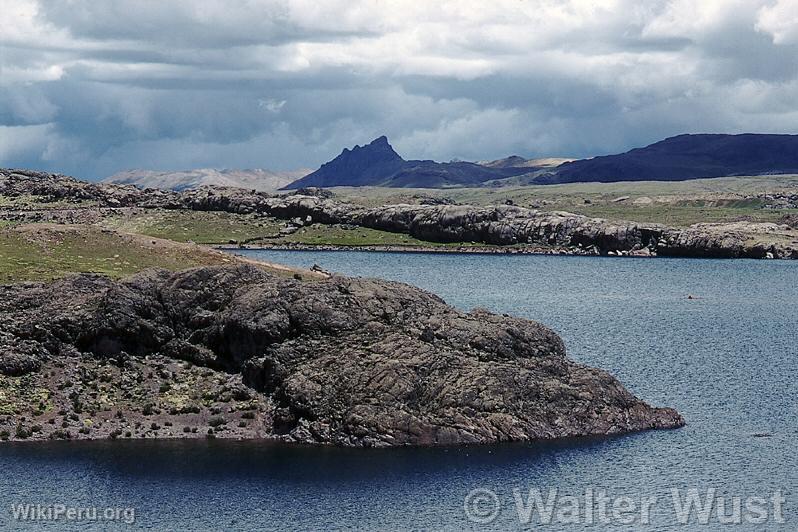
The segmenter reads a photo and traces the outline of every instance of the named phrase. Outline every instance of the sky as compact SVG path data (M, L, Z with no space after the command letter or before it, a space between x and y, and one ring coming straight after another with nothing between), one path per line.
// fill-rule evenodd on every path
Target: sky
M347 148L385 135L405 159L468 160L494 159L510 155L581 157L620 152L677 134L696 132L757 132L798 133L798 0L560 0L420 0L230 0L160 1L0 0L0 166L55 171L95 180L125 169L260 168L279 170L314 168Z

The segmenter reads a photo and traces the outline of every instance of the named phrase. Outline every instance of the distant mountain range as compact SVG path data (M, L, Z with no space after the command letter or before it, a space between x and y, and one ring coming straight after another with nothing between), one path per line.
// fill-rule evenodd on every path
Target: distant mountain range
M343 150L338 156L313 172L306 170L275 172L267 170L227 170L201 169L171 172L144 170L133 170L117 173L103 181L174 190L190 189L205 185L229 186L269 192L307 187L366 186L434 188L461 187L489 187L582 182L656 181L672 181L725 176L798 173L798 135L754 134L686 134L673 137L623 153L578 160L559 158L526 159L516 155L493 161L465 162L461 161L437 162L430 160L404 160L391 146L384 135L365 145Z
M754 134L727 135L723 134L685 134L666 139L642 148L637 148L622 154L597 157L565 163L559 166L549 175L537 177L535 182L542 183L642 181L676 181L700 178L729 176L798 173L798 135Z
M277 190L308 174L311 170L303 170L279 172L260 169L243 170L227 169L194 169L196 170L174 171L131 170L117 173L103 180L105 182L123 184L134 184L144 188L157 188L177 191L195 188L206 185L221 186L228 186L270 192Z
M441 163L429 160L405 160L394 151L384 135L364 146L355 146L352 150L344 149L341 154L315 171L283 188L293 189L305 187L366 186L443 188L453 186L479 186L485 183L533 172L542 168L524 165L527 161L519 157L514 157L482 164L470 162L455 162Z
M577 182L654 181L673 181L722 176L798 173L798 135L748 134L733 135L717 134L687 134L669 138L651 145L624 153L579 160L554 158L530 159L514 156L494 161L440 163L433 161L405 160L395 152L384 135L365 146L346 149L337 157L320 168L283 188L350 186L421 187L431 188L571 183Z

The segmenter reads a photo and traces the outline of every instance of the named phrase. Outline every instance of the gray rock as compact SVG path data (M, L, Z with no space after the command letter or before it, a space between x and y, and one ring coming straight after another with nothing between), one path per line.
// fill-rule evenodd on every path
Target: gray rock
M336 276L320 281L302 281L276 276L252 266L198 268L179 273L151 270L117 283L101 276L81 275L46 284L0 286L0 371L14 374L37 371L30 360L57 359L63 353L83 352L86 359L130 360L153 356L167 356L241 375L247 386L272 398L268 435L287 441L355 446L450 444L546 439L677 427L685 423L674 409L652 407L634 397L610 374L569 361L562 340L551 330L533 321L495 315L483 310L461 313L430 293L400 283Z

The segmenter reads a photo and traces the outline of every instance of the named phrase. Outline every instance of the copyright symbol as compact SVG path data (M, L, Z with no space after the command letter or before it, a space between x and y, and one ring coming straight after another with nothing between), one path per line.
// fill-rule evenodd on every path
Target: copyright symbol
M488 489L482 488L478 488L469 492L464 499L464 511L469 521L480 524L488 524L494 521L498 515L500 510L500 502L496 493Z

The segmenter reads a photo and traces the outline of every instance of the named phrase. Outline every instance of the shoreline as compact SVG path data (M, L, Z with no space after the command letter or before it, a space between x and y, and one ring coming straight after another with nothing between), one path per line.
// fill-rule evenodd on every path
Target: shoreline
M473 254L498 255L549 255L572 256L604 256L596 252L579 248L552 248L532 246L520 248L516 247L482 246L437 246L365 245L309 244L270 244L218 245L213 248L227 252L234 252L238 250L310 251L347 251L370 252L405 253ZM636 255L621 251L622 255L608 255L612 256L623 256L645 258L650 258L656 255Z
M282 251L344 251L398 253L425 253L463 255L519 255L603 257L645 259L666 258L679 258L696 260L707 259L729 260L738 259L747 259L759 261L771 261L775 260L786 261L795 260L791 257L777 257L729 256L686 254L682 255L658 254L646 248L632 251L613 251L603 254L593 249L559 247L555 248L532 246L525 247L475 246L463 246L451 247L443 246L361 245L315 244L289 243L291 244L243 244L239 245L223 244L209 244L213 249L231 253L242 250L251 251L263 250Z
M685 421L683 425L665 428L659 427L628 432L549 437L531 439L505 440L487 443L469 442L440 444L430 443L372 446L349 446L326 442L308 442L287 440L279 436L257 435L251 437L221 434L217 433L211 436L204 434L189 434L169 436L147 436L125 437L92 436L78 433L69 438L39 438L33 437L24 439L12 438L0 441L0 448L11 445L30 446L46 444L64 445L99 444L107 443L112 445L165 443L170 444L205 442L212 444L248 444L281 449L334 449L344 451L363 452L409 450L413 451L422 450L442 451L451 450L475 450L502 447L568 445L576 446L628 437L651 431L678 431L689 424Z

